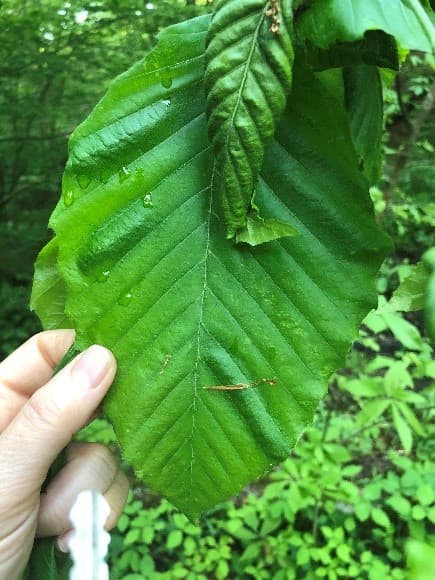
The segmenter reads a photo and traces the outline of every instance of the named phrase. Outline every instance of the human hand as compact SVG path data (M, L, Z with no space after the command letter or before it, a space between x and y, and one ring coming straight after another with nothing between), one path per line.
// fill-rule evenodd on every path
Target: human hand
M35 536L59 536L59 547L63 546L71 525L67 516L78 494L85 489L94 489L103 493L112 510L105 528L109 529L115 525L122 511L128 491L128 479L118 468L116 460L104 446L93 444L72 444L67 451L67 463L41 494L41 487L51 465L63 448L70 442L73 435L89 421L111 384L116 373L116 362L111 352L100 346L93 346L77 357L52 378L55 368L74 341L74 330L45 331L32 337L0 364L0 578L16 579L21 577L30 554Z

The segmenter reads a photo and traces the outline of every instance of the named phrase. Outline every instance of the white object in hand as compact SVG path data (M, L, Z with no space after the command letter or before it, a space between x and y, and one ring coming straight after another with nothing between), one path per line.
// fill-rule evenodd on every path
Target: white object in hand
M104 526L110 513L110 509L106 500L99 492L92 490L86 490L79 494L70 511L70 520L73 525L73 531L68 542L73 564L70 574L70 580L108 580L109 576L107 563L105 561L110 540L110 535L104 530Z

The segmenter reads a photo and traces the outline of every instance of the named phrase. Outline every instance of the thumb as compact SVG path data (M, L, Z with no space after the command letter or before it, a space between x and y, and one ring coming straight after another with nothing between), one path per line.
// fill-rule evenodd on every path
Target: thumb
M2 488L7 487L13 491L16 498L37 492L45 479L49 468L59 453L69 442L74 434L85 425L103 398L113 380L116 370L116 362L111 352L102 346L94 345L78 356L43 387L35 392L0 437L0 472L2 476Z

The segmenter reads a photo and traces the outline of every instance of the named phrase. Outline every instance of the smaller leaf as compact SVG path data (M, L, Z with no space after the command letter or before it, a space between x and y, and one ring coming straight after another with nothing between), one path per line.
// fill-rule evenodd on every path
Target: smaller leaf
M420 351L423 345L423 341L417 328L402 317L394 313L386 313L381 316L394 335L402 344L406 349Z
M426 288L425 303L425 323L427 331L432 342L435 346L435 246L426 252L423 256L423 262L430 273Z
M435 492L430 484L422 484L418 489L416 494L416 498L422 506L429 506L434 503L435 499Z
M367 520L369 518L370 514L370 504L363 502L359 502L355 507L355 514L359 520L363 522Z
M124 545L127 546L135 543L140 540L140 536L141 532L140 529L131 529L127 534L124 540Z
M372 511L371 515L374 522L380 526L385 528L387 529L391 527L391 523L389 518L388 516L382 509L375 507Z
M413 382L412 378L407 368L407 363L403 361L395 361L387 371L384 377L384 384L386 393L391 396L401 395L406 387L413 387Z
M38 256L35 266L35 273L30 305L31 310L37 311L43 325L45 329L70 328L71 324L66 316L64 311L66 295L66 289L64 284L58 273L57 267L58 247L56 238L53 238L41 251Z
M168 549L173 549L177 547L181 544L183 539L183 535L181 530L176 529L171 531L167 539L167 543L166 544Z
M215 155L215 168L213 187L217 189L222 204L227 230L227 238L234 238L239 230L246 230L248 213L252 210L252 197L263 161L266 143L274 134L277 122L284 111L292 80L293 50L291 37L292 19L292 3L273 0L218 0L208 34L207 41L205 80L207 103L208 131ZM279 228L256 224L252 233L252 226L237 240L256 245L283 235Z
M419 521L425 519L426 515L426 511L419 505L414 505L416 506L413 506L411 514L413 519Z
M373 333L377 334L383 331L388 327L385 321L376 311L371 311L366 317L362 323L369 328Z
M390 301L380 308L379 312L394 312L398 311L407 312L422 310L424 306L424 299L425 293L429 280L429 274L423 262L412 266L410 272L395 291Z
M363 407L361 411L356 418L356 426L361 427L375 422L385 411L389 406L391 404L389 400L383 399L375 400L364 403Z
M424 428L413 412L407 404L402 402L396 402L397 405L410 427L414 430L414 432L423 437L425 434Z
M393 496L387 499L386 503L395 511L401 516L406 517L410 514L411 509L411 505L409 501L404 497L397 495L398 496Z
M408 424L400 413L397 406L393 403L392 410L393 422L396 430L401 442L402 446L406 453L408 453L412 450L413 439L411 430Z

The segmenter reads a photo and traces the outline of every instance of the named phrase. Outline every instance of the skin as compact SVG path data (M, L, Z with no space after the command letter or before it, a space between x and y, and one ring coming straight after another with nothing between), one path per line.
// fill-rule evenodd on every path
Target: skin
M103 445L75 443L68 447L66 465L51 482L43 494L41 488L49 468L61 450L69 444L74 434L93 418L100 403L113 381L116 371L116 363L111 351L95 344L77 357L53 378L54 370L74 341L74 330L45 331L32 337L0 364L0 578L19 579L27 563L35 536L58 536L58 547L66 552L71 525L68 518L69 511L78 494L85 489L95 489L104 494L112 510L105 527L110 530L116 523L123 509L128 494L128 482L111 453Z

